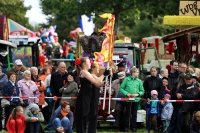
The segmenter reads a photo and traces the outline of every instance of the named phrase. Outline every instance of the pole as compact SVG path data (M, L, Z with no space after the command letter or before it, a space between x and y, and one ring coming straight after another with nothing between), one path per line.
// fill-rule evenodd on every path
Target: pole
M105 110L105 106L106 96L107 86L108 76L106 76L106 81L104 93L103 106L103 110ZM109 67L109 61L107 64L107 70Z

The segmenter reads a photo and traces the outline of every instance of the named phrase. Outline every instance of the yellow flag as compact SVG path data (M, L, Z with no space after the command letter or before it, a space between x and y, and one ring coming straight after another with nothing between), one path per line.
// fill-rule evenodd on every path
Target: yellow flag
M106 36L106 37L103 42L102 45L101 51L100 52L96 52L94 53L95 59L94 61L99 64L102 64L104 62L111 62L113 57L114 43L114 28L115 16L111 14L105 13L106 14L98 15L103 18L107 18L107 20L103 28L99 30L100 32L105 34Z

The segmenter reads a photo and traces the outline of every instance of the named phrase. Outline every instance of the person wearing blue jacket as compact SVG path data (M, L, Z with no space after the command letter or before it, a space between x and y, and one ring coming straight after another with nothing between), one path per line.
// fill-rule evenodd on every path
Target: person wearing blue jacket
M151 129L151 133L153 133L157 131L157 118L160 117L160 102L158 102L158 92L156 90L152 90L151 93L151 99L148 98L147 100L146 107L146 132L149 132Z

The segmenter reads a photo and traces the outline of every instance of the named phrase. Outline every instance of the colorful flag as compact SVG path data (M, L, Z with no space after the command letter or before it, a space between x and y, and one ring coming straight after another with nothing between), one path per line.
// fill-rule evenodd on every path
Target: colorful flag
M102 48L100 52L95 52L94 54L95 58L95 62L101 65L104 62L110 62L112 61L114 45L114 28L115 16L111 14L106 13L99 16L102 18L107 18L107 21L104 26L101 30L99 30L100 32L105 34L106 36L106 37L103 42L102 44Z

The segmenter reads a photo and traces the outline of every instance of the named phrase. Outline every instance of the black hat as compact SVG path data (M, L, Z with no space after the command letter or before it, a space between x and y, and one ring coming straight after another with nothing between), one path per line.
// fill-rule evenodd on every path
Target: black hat
M190 74L186 74L185 77L186 80L191 80L193 76Z
M124 61L121 62L116 65L119 67L125 67L126 66L126 62Z

